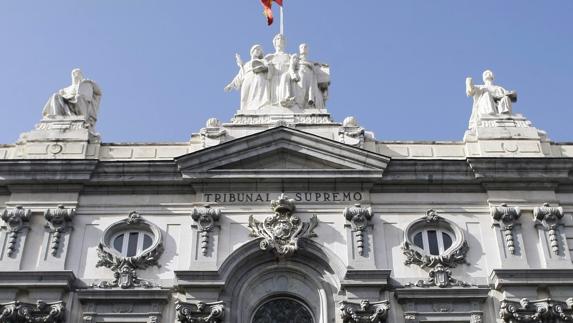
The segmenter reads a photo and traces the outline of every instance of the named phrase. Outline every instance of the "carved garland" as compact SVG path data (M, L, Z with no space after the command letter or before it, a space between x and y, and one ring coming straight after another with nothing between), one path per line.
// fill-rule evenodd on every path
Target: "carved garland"
M352 232L354 232L356 244L358 252L362 257L364 254L364 232L369 224L369 222L373 215L371 208L364 208L360 206L361 205L356 203L354 207L349 207L344 209L343 214L346 220L350 222Z
M550 299L546 299L531 301L523 297L520 301L504 300L501 302L500 313L500 317L505 323L522 322L556 322L557 320L564 321L573 321L573 298L569 298L564 302Z
M98 247L98 254L99 260L95 267L106 267L110 269L114 272L114 280L110 282L103 281L95 285L100 288L104 288L119 287L124 289L135 287L140 287L149 288L154 285L150 282L142 279L138 277L136 270L143 270L149 267L154 266L160 267L158 260L163 252L161 232L156 226L142 219L140 215L136 212L132 212L127 219L122 220L113 224L104 231L102 239ZM125 257L121 255L111 247L111 236L118 232L133 229L139 229L151 232L154 236L152 245L134 257Z
M71 223L73 218L76 214L76 210L72 208L67 210L63 205L58 205L56 209L47 209L44 214L44 216L48 223L47 224L49 228L52 235L51 244L51 255L56 256L60 243L61 239L61 235L71 228Z
M208 206L201 208L194 208L191 216L193 220L197 222L197 228L201 238L201 246L202 254L205 255L207 254L209 242L209 234L215 226L215 222L219 220L221 213L221 209L213 209Z
M376 302L370 302L367 300L363 300L359 303L347 301L342 301L340 304L340 316L343 322L344 323L381 323L385 322L390 308L389 302L387 300Z
M300 218L292 214L295 208L294 199L289 199L286 195L281 194L278 199L271 202L271 207L276 214L266 217L264 221L260 222L254 219L252 214L249 219L249 227L251 231L251 236L257 238L261 238L260 247L263 250L274 250L278 256L285 257L293 255L298 248L299 239L317 237L313 230L319 224L316 215L312 216L309 222L302 222Z
M20 231L24 228L28 226L32 213L31 209L25 209L23 206L19 205L12 209L5 209L1 216L2 220L6 223L9 234L8 233L8 237L7 256L13 256L16 249L16 245Z
M200 302L192 303L186 303L178 300L176 303L176 312L178 321L182 323L192 323L199 322L214 323L221 322L224 317L225 310L224 309L224 304L222 301L209 303Z
M562 207L551 207L549 203L544 203L542 207L538 207L534 208L534 216L535 222L543 227L548 232L551 250L556 255L560 255L559 239L558 237L559 233L558 226L561 218L564 216Z
M511 254L515 254L515 246L513 230L515 224L521 215L519 207L508 207L506 203L504 203L497 207L493 207L489 210L491 215L494 220L500 223L500 227L503 233L507 248Z
M471 284L451 278L451 268L455 267L459 264L466 263L465 257L469 249L462 230L457 226L451 222L439 216L437 212L433 210L428 210L425 216L409 224L405 230L404 235L404 242L401 248L406 258L404 264L409 265L414 264L418 265L422 268L432 268L429 272L429 279L425 281L419 281L414 284L407 284L421 287L433 286L442 287L446 287L450 285L467 286ZM411 240L411 236L416 230L427 227L446 227L452 231L455 236L455 240L449 248L439 255L429 255L422 249L416 246Z
M0 322L15 323L34 323L38 322L51 323L63 323L65 320L65 303L61 301L52 303L47 303L39 300L36 304L32 304L16 301L14 302L0 304Z

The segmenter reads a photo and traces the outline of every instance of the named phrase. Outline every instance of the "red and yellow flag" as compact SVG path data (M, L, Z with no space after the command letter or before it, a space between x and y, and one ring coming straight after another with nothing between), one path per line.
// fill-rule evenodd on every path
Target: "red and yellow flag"
M264 13L267 18L267 22L270 26L273 22L272 1L276 2L279 6L282 6L283 2L283 0L260 0L264 8Z

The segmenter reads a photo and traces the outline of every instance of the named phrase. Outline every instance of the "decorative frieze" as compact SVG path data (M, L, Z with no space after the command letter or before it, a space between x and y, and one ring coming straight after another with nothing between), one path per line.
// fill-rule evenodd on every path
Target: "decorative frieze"
M0 322L13 323L35 323L39 322L46 323L61 323L65 322L65 305L62 301L50 303L39 301L35 304L24 303L19 301L15 301L13 302L0 304Z
M156 226L142 219L140 215L136 212L131 212L127 219L122 220L113 224L105 230L102 239L97 249L99 259L95 267L106 267L110 269L114 272L114 280L110 282L103 281L95 285L100 288L106 288L119 287L124 289L128 288L139 287L149 288L154 285L150 282L142 279L138 277L136 270L143 270L153 266L159 267L158 260L162 254L164 249L162 243L161 232ZM151 246L132 256L127 256L121 254L111 246L111 237L122 232L128 232L131 230L139 230L146 231L153 234L153 241Z
M344 323L381 323L385 322L390 308L389 302L387 300L375 302L370 302L367 300L363 300L358 303L357 302L343 301L340 304L340 317Z
M19 205L14 208L10 209L5 209L1 216L2 220L6 223L8 233L7 256L13 256L15 251L19 233L28 226L32 213L31 209L25 209L23 206Z
M444 287L451 286L468 287L472 285L464 281L459 280L452 277L452 273L450 269L442 264L438 264L428 272L429 276L428 280L420 280L415 283L409 283L405 285L410 287L414 286L419 287L431 287L435 286L443 288Z
M51 235L51 245L50 247L52 256L56 256L58 251L61 239L61 235L71 228L71 223L73 218L76 214L76 210L72 208L67 209L62 205L58 205L56 209L47 209L44 214L44 216L47 221L47 226L49 227Z
M222 301L209 303L200 302L190 303L183 302L178 300L176 303L176 312L178 321L182 323L193 323L198 322L213 323L222 322L225 312L224 304Z
M490 212L492 218L500 224L500 228L503 233L505 242L508 249L511 254L515 254L515 245L513 229L521 214L519 213L521 212L519 207L509 207L505 202L499 206L495 207L491 207Z
M560 255L559 237L558 239L559 231L558 226L562 217L564 216L562 207L551 207L549 203L544 203L542 207L535 207L533 213L536 225L541 225L548 233L550 246L552 251L554 255Z
M355 242L359 253L362 257L364 254L364 234L369 224L369 222L373 215L371 207L365 208L361 207L359 203L352 207L348 207L344 209L343 214L346 220L350 222L352 232L354 233Z
M199 208L194 208L191 215L192 219L197 223L197 229L200 235L201 243L200 241L201 246L202 254L205 255L207 254L209 243L209 235L215 226L215 224L219 219L221 214L221 210L217 208L210 208L210 206Z
M553 300L549 298L545 299L531 301L525 298L524 298L519 301L503 300L500 307L500 317L505 323L528 322L550 322L573 321L573 298L570 298L565 301L561 301Z
M278 199L271 202L271 207L275 214L267 217L263 222L256 221L252 214L249 219L249 227L251 231L251 236L257 238L261 238L260 247L263 250L274 250L278 256L291 256L298 248L299 239L316 237L314 230L318 223L316 215L312 216L309 222L304 222L297 216L293 215L295 208L295 203L293 199L289 199L286 195L281 194Z

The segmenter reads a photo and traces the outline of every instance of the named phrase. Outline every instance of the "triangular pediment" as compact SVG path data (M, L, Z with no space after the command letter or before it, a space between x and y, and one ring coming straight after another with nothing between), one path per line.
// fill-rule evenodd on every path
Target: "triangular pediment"
M304 179L320 177L325 178L380 178L389 161L388 157L295 129L284 127L278 127L251 135L243 137L195 152L176 158L176 162L184 177L191 178L260 178L299 178Z

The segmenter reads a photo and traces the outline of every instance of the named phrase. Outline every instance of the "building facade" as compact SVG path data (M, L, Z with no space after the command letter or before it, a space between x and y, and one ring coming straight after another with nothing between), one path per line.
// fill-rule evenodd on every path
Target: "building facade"
M0 202L4 206L0 236L0 322L167 323L184 322L282 323L371 322L565 322L573 320L573 144L552 142L526 118L511 111L517 94L493 84L493 72L484 72L484 85L474 85L470 77L466 82L467 94L473 98L472 115L463 142L389 142L378 140L351 116L340 123L332 120L326 108L330 78L329 66L309 60L306 44L297 55L284 53L284 36L274 38L275 53L264 56L261 47L253 46L249 62L236 61L241 69L226 90L241 90L241 107L227 124L211 118L188 142L165 144L103 143L95 130L101 93L96 82L84 79L79 69L72 72L72 84L52 96L46 104L41 121L14 144L0 146Z

